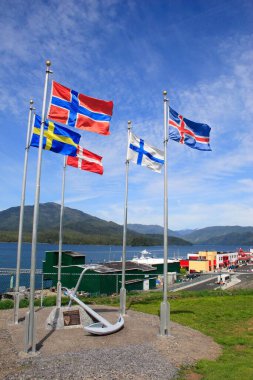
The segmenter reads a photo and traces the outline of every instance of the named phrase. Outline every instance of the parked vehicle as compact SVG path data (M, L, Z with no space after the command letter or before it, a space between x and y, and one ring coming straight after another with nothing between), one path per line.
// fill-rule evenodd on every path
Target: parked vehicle
M217 283L221 285L222 285L230 281L231 279L229 274L220 274L217 279L216 283Z
M190 280L196 278L200 276L200 274L198 273L193 273L189 274L185 277Z

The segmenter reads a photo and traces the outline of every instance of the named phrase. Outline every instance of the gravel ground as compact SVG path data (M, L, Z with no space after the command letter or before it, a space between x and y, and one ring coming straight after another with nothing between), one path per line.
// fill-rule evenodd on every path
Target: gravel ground
M142 344L140 345L130 345L126 347L110 349L111 348L93 349L85 352L71 353L58 355L51 357L37 357L32 360L25 360L26 369L20 373L8 375L4 378L9 380L16 379L32 380L39 379L57 380L64 379L104 379L108 380L119 379L172 379L177 374L177 369L162 357L158 352L154 352L153 348L149 345Z
M221 348L208 337L194 330L171 322L171 335L167 337L158 336L159 328L159 319L155 316L129 311L125 319L125 327L118 333L103 337L91 336L82 329L76 328L47 331L45 322L52 309L46 308L37 311L37 321L38 355L32 357L23 353L24 321L17 325L9 324L14 313L10 311L0 311L0 379L10 380L15 379L34 380L89 379L122 380L126 379L143 380L157 379L162 380L176 379L179 368L183 365L190 365L203 358L216 359L221 353ZM117 311L103 306L95 309L112 322L117 319ZM26 310L20 310L21 318Z

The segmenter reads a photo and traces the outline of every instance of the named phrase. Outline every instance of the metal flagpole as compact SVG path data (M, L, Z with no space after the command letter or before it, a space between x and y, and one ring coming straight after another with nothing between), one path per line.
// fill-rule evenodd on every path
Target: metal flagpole
M122 315L126 315L126 292L125 283L126 253L126 247L127 225L127 220L128 198L128 179L129 161L130 160L126 159L126 167L125 188L125 201L124 216L123 237L123 241L122 262L122 282L120 292L120 310ZM131 121L128 121L128 138L127 153L128 151L129 143L130 139L131 123Z
M167 300L168 276L167 274L168 270L168 203L167 180L167 155L168 133L168 112L169 102L167 98L167 91L163 91L164 101L164 262L163 285L163 301L160 306L160 335L165 336L170 335L170 330L169 323L170 313L169 304Z
M40 139L38 153L37 171L36 184L35 201L34 206L33 223L32 242L31 263L30 286L29 313L28 311L26 318L27 320L26 322L27 330L25 335L26 339L25 349L28 353L28 351L31 346L32 353L36 353L35 324L34 302L35 286L36 258L37 234L39 215L40 184L41 171L42 151L44 130L44 126L46 117L46 105L49 74L53 72L48 68L51 66L51 62L48 59L46 62L46 72L44 88L44 92L42 110L42 118L40 132Z
M19 300L20 273L21 257L22 240L23 230L24 208L25 200L26 186L27 170L28 156L31 127L32 113L35 109L33 106L33 101L31 98L30 103L28 120L27 131L26 141L25 154L24 165L23 178L22 187L21 202L20 211L19 226L18 243L17 252L16 275L15 287L14 306L14 324L18 324Z
M64 204L65 183L66 169L66 155L64 158L63 172L62 187L61 207L60 215L60 219L59 238L59 243L58 262L58 273L57 292L57 302L56 304L57 308L61 308L61 275L62 255L62 236L63 224Z

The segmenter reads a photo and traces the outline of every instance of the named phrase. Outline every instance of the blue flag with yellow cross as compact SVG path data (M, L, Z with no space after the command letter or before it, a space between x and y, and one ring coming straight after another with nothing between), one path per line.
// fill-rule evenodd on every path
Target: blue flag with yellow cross
M43 144L43 149L52 151L53 152L71 156L76 156L77 152L77 147L80 141L81 135L73 131L59 125L46 119L44 127ZM33 132L30 145L35 147L39 147L40 136L41 124L41 118L36 114L34 123Z

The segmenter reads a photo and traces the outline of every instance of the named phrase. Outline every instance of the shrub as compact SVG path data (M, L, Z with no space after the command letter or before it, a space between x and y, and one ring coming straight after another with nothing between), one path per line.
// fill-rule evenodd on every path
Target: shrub
M9 299L3 299L5 300L1 300L0 303L0 309L9 309L13 308L14 304L13 300Z
M47 296L49 297L45 297L43 300L43 306L49 307L50 306L55 306L56 304L56 296ZM40 305L40 300L37 300L39 303Z
M20 299L19 307L21 308L25 308L29 306L29 300L27 299L22 299L21 301Z

